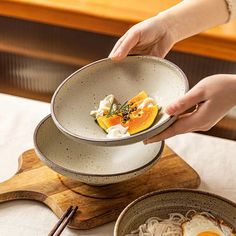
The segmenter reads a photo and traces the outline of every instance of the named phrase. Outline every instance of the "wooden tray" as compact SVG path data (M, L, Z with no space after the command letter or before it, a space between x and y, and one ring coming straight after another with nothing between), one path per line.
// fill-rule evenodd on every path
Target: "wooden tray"
M27 151L22 154L19 159L19 168L17 173L10 179L0 184L0 202L4 202L19 199L29 199L42 202L51 208L59 218L70 205L78 205L79 209L71 222L70 221L69 227L77 229L88 229L116 220L120 212L132 201L140 196L152 191L165 188L177 187L196 188L200 185L200 179L197 173L175 153L165 145L164 153L158 163L150 170L144 174L128 181L100 187L90 186L63 176L55 172L41 162L36 155L33 149Z

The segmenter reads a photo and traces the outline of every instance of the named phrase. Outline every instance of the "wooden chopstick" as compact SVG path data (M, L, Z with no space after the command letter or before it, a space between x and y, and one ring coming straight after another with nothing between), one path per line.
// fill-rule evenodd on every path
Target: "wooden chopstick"
M71 211L72 210L72 206L70 206L65 213L61 216L59 220L53 228L48 235L49 236L53 236L53 235L59 227L64 219L66 218Z
M67 218L65 220L61 225L58 230L55 234L55 236L59 236L66 226L71 218L72 218L76 211L77 211L78 207L77 205L69 214Z
M78 208L78 206L75 207L75 208L72 206L71 205L61 217L59 220L53 228L48 235L49 236L59 236L67 225L72 217L73 217Z

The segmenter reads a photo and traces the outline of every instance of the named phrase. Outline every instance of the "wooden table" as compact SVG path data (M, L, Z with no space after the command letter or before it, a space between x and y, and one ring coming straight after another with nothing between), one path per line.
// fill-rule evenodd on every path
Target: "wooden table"
M11 0L2 0L0 6L0 14L6 16L14 17L28 20L61 26L101 33L116 36L120 36L130 27L134 24L154 15L163 10L181 1L179 0L166 0L164 1L150 0L92 0ZM236 20L226 25L220 26L185 40L177 44L174 48L174 50L200 55L234 61L236 61Z

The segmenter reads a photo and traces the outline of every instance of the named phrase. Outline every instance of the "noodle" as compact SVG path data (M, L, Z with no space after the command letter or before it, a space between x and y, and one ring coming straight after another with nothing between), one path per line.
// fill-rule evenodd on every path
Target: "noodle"
M197 214L198 213L194 210L190 210L184 215L183 215L179 213L173 213L169 214L169 218L167 219L162 219L158 217L152 217L147 220L144 224L140 225L137 229L133 231L129 234L124 235L127 236L182 236L182 229L181 225L185 222L191 220L193 216ZM215 219L215 217L209 213L205 212L201 212L200 215L205 216L209 218Z
M156 217L152 217L148 219L145 223L139 226L139 228L131 232L131 234L126 234L126 236L161 236L159 235L166 236L180 236L182 235L182 231L181 224L186 221L187 218L183 215L179 213L172 213L170 214L169 215L169 219L163 219Z

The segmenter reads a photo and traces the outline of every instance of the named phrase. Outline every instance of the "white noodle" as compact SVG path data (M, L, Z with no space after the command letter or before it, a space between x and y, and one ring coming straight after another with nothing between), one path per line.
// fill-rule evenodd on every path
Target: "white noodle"
M127 236L182 236L182 229L181 225L186 221L191 220L191 218L198 213L194 210L190 210L184 215L183 215L179 213L173 213L169 214L169 218L167 219L163 219L156 217L152 217L147 220L144 224L140 225L137 229L133 231L129 234L124 235ZM212 218L216 218L210 214L206 212L202 212L201 215Z

